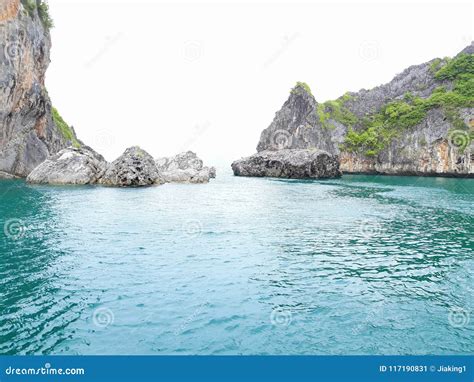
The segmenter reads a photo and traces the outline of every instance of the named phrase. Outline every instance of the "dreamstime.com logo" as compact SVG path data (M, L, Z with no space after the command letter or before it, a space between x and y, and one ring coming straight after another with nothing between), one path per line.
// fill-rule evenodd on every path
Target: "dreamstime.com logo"
M22 239L25 235L27 228L23 221L19 219L10 219L5 222L4 227L4 233L6 237L12 240L18 240Z
M92 319L94 325L100 328L105 328L114 323L115 319L114 313L110 309L105 307L102 307L97 309L93 312Z
M111 130L105 129L100 129L95 132L95 133L92 139L91 146L98 150L99 152L114 146L116 142L115 136Z
M21 44L20 43L16 41L12 41L5 44L3 47L4 56L9 60L13 61L17 58L21 57L23 52L23 48Z
M271 323L276 326L281 326L286 327L290 325L292 321L292 313L288 310L286 310L282 308L276 308L271 312L270 319Z
M374 61L378 59L380 55L380 47L378 42L376 41L365 41L360 44L359 49L359 55L363 60L370 61Z
M469 132L464 130L458 130L452 130L448 135L448 142L451 147L458 149L465 149L471 142L471 136Z
M275 149L279 150L283 149L290 148L292 144L292 138L293 140L291 133L286 130L279 129L272 133L270 141L271 146Z
M43 367L37 368L18 368L10 366L5 369L5 375L13 375L11 376L26 375L85 375L85 368L65 368L67 369L59 368L53 368L50 363L46 363Z
M19 241L25 239L41 239L48 235L51 231L52 233L56 228L53 222L45 222L32 224L28 224L24 221L16 218L11 218L13 219L6 220L3 226L4 235L7 239L15 241Z
M359 227L359 231L361 235L364 239L369 239L373 237L377 237L384 233L384 229L380 222L376 221L364 220L362 222L361 220Z
M174 335L178 336L179 335L184 332L189 325L199 316L204 309L206 303L203 303L174 331Z
M299 33L292 33L294 34L288 36L284 36L283 40L282 40L279 48L266 60L264 64L264 68L267 68L275 62L294 42L299 36Z
M23 56L23 52L24 46L18 41L9 41L4 43L0 43L0 66L3 65L9 66L15 63L19 63L22 56Z
M203 45L201 41L188 41L184 43L183 51L183 55L186 61L190 62L194 62L198 60L202 57L204 53L204 49Z
M203 231L203 226L200 220L195 219L191 219L186 221L183 225L182 229L186 236L190 238L197 238L201 236Z
M454 307L450 309L448 316L448 321L450 325L456 328L460 328L468 326L468 325L470 321L470 312L460 307Z

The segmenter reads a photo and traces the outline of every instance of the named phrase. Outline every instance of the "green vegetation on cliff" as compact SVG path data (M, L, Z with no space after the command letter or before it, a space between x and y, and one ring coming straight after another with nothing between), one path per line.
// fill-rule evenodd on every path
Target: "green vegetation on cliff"
M310 88L308 84L304 82L297 82L295 86L292 88L291 93L294 94L298 91L298 88L303 88L306 92L312 96L312 93Z
M59 113L57 109L53 107L52 110L52 117L55 124L65 139L71 142L72 146L78 148L80 147L80 143L77 140L73 131L70 127L64 120Z
M360 121L358 130L353 129L354 124L346 124L349 128L342 149L352 152L364 153L368 156L375 156L405 129L412 127L422 122L429 110L435 108L442 108L446 116L450 121L454 129L468 130L468 126L462 121L456 109L464 107L474 107L474 54L463 54L453 59L448 59L433 62L430 67L434 72L435 80L452 82L452 90L447 90L444 86L440 86L427 98L414 97L411 93L405 94L404 99L393 101L385 105L377 112Z
M438 70L435 74L435 78L439 80L443 80L447 79L452 80L457 80L465 78L470 75L474 75L474 54L462 54L457 57L453 59L446 59L447 63Z
M53 21L49 13L49 6L46 0L21 0L22 4L30 16L33 17L36 10L38 13L38 15L45 29L49 30L54 27Z
M348 92L341 97L336 100L330 100L318 105L316 112L320 122L323 128L328 128L333 129L335 126L329 122L329 118L343 124L346 126L351 127L357 122L357 118L344 104L352 98L352 97Z

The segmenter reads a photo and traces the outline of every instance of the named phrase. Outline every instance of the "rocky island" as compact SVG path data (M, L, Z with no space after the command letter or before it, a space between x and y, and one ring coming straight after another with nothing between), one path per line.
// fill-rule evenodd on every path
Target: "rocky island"
M474 177L473 138L474 134L474 47L472 43L453 58L437 58L422 64L409 67L388 83L369 90L347 93L335 100L318 103L307 84L299 82L291 91L288 99L276 114L272 123L261 134L255 155L235 161L232 165L234 174L240 176L269 176L293 178L332 178L349 173L468 177ZM2 31L0 51L0 178L22 177L33 183L72 184L99 184L113 186L143 186L173 182L204 183L215 176L215 168L206 167L193 152L182 153L170 158L155 158L138 147L129 147L121 157L110 163L79 139L73 127L67 124L52 104L45 86L45 74L50 61L51 40L49 31L53 24L44 0L3 0L0 6L0 24Z
M110 164L99 154L79 140L74 129L65 122L57 110L53 107L45 86L45 74L50 61L51 40L50 35L52 21L49 15L47 3L42 0L2 0L0 7L0 25L3 33L0 51L0 178L26 177L28 182L43 184L97 184L122 187L133 186L146 186L172 182L205 183L216 176L215 168L203 167L203 162L192 152L181 153L172 158L161 158L156 161L149 153L138 147L131 147Z
M434 59L426 63L409 67L387 84L368 90L347 93L335 100L318 103L307 84L300 82L291 90L289 98L278 112L270 126L262 132L257 148L257 154L236 161L231 165L236 176L261 176L322 178L339 175L339 170L334 170L333 161L337 159L342 173L474 177L474 155L473 151L474 123L474 47L472 43L453 58ZM312 158L308 155L306 164L302 164L300 150L315 150L325 152L324 157L328 164L319 166L319 170L313 170ZM294 158L299 158L298 171L294 171Z
M118 158L110 164L103 157L88 146L83 145L80 147L71 147L64 149L47 159L33 170L27 177L27 182L35 184L78 185L96 184L120 187L136 187L156 185L173 182L186 183L207 183L210 179L215 177L215 168L203 167L202 162L195 153L189 151L170 158L163 158L156 160L144 150L137 146L130 147ZM165 166L164 161L169 164ZM178 165L174 166L175 161Z

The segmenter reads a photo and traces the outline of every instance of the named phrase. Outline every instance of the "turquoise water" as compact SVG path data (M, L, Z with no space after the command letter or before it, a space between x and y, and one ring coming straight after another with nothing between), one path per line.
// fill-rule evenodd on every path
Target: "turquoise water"
M307 181L233 177L226 169L209 185L168 185L144 189L30 186L21 181L0 181L0 243L0 354L465 354L474 352L473 284L474 180L460 179L360 176L344 176L341 180Z

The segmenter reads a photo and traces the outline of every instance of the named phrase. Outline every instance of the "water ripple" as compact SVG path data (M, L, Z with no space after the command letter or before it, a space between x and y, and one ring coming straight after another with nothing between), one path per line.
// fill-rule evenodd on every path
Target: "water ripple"
M0 230L0 354L464 354L473 353L474 217L474 180L463 179L411 178L371 176L346 176L340 180L318 181L236 178L224 173L213 183L196 187L179 184L131 191L97 187L57 187L29 186L20 181L0 181L0 226L13 221L16 231Z

